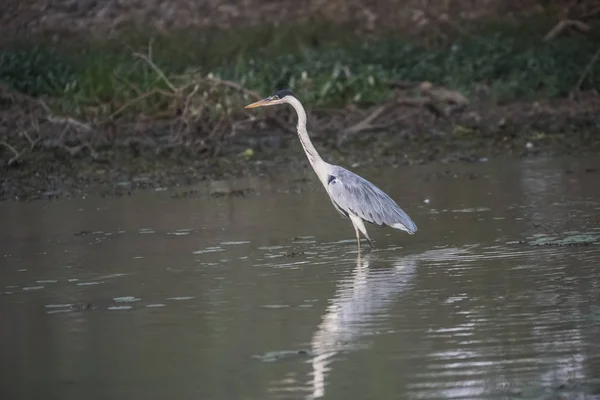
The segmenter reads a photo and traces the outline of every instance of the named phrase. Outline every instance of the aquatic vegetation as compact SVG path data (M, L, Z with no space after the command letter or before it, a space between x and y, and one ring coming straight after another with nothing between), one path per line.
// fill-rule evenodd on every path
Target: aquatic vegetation
M575 246L596 244L600 243L600 231L594 230L596 231L584 232L570 232L559 235L538 234L530 238L526 243L536 246Z

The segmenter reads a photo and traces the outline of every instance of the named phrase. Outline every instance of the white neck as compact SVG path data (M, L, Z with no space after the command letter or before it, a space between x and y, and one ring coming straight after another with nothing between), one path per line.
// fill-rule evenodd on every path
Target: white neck
M327 172L327 168L328 164L323 161L311 141L306 128L307 120L307 116L304 108L298 99L292 96L284 97L284 101L289 104L294 108L298 115L297 130L300 141L311 165L322 182L326 186Z

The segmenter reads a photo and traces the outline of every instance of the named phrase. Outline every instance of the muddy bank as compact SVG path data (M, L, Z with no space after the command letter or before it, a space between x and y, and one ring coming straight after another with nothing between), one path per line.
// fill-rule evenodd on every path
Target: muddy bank
M186 195L184 187L205 181L255 176L285 172L312 172L296 136L293 132L295 116L276 124L260 119L234 135L220 139L218 150L209 146L206 151L193 150L184 146L160 146L157 139L151 147L141 142L125 142L117 138L128 136L122 131L110 142L104 142L93 149L80 148L76 153L60 147L44 148L37 145L30 149L31 143L23 136L10 145L21 153L18 158L6 145L0 149L1 175L0 199L4 201L50 199L90 195L112 196L127 195L136 190L181 187L174 195ZM382 117L386 121L396 121L376 130L376 125L352 134L319 128L324 126L339 114L315 113L309 122L309 130L317 148L325 159L352 169L359 173L361 168L394 165L405 167L433 162L443 164L461 162L477 163L501 157L532 157L542 155L575 155L600 152L599 116L593 111L599 109L596 96L589 96L583 101L565 100L473 108L449 117L436 117L426 110L398 110ZM243 188L232 193L215 191L214 195L244 195ZM289 190L298 183L291 180Z

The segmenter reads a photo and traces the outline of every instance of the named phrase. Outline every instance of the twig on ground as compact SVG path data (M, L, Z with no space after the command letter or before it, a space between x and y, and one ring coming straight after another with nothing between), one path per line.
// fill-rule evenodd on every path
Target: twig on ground
M35 140L30 137L30 136L25 129L20 133L27 139L30 144L30 150L32 150L40 139L40 138L39 134L38 136Z
M586 66L579 79L576 85L576 90L579 91L583 83L587 76L590 72L600 56L600 46L597 51L594 54Z
M93 131L92 127L88 124L77 120L71 117L60 117L52 115L48 115L46 118L51 122L59 124L66 124L87 132L89 133Z
M177 93L178 90L173 83L169 80L161 69L152 61L151 56L151 46L149 50L149 55L145 55L138 52L135 52L133 55L145 61L155 72L165 83L173 92Z
M583 22L576 20L566 19L558 22L544 37L544 41L548 41L554 39L565 31L570 28L574 28L580 31L584 32L588 32L591 30L590 26Z
M247 89L241 85L237 83L232 81L224 80L213 78L206 78L209 80L215 83L235 89L241 92L245 93L258 100L262 99L262 97L257 92Z
M159 90L154 89L150 91L142 94L135 98L127 102L120 107L106 118L106 120L111 120L115 117L134 104L150 96L161 92L157 91Z
M7 142L3 140L0 143L2 145L11 151L14 155L13 157L9 159L8 164L8 166L10 166L21 157L22 152L18 152L14 147Z
M383 104L371 112L367 117L350 127L346 129L344 135L352 135L371 128L372 126L372 122L377 118L385 111L389 108L390 104Z

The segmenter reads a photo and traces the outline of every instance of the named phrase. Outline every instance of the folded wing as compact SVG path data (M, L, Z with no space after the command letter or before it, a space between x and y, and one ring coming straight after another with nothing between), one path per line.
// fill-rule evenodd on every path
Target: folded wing
M404 230L411 234L415 233L417 229L416 225L406 213L387 194L367 180L341 167L336 167L331 170L328 181L328 191L332 201L338 210L343 210L345 214L350 213L358 216L368 222L379 225L386 225L398 229Z

